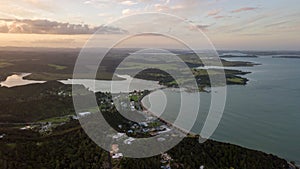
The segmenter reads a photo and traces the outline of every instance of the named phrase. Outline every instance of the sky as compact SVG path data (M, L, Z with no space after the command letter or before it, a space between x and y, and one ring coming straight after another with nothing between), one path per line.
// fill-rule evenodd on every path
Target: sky
M98 32L103 40L101 43L105 46L106 40L110 38L116 40L131 32L133 26L137 27L139 31L148 30L149 24L144 24L141 22L135 23L134 15L146 12L153 12L164 13L178 16L197 29L200 29L214 46L218 49L257 50L300 50L300 0L274 0L270 1L262 0L59 0L0 0L0 46L35 47L45 47L78 48L82 48L94 32L100 29ZM158 19L152 22L159 23L153 26L157 32L163 32L163 28L175 31L176 24L169 23L162 19ZM140 47L144 40L139 37L135 41L131 41L129 47ZM182 26L177 31L187 34L195 30L188 26ZM163 42L159 43L155 39L147 37L147 43L163 45ZM197 36L190 36L190 42L198 43ZM132 18L121 24L121 19L128 17ZM159 30L161 24L170 24L169 27L164 26ZM166 40L168 47L172 46L171 42Z

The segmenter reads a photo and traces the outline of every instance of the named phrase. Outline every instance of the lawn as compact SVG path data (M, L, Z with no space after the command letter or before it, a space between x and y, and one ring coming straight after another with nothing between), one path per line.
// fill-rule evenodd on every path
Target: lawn
M9 66L14 65L12 63L6 62L0 62L0 68L8 67Z
M39 122L46 122L59 123L68 122L70 118L68 114L67 116L58 117L54 117L38 121Z
M57 70L63 70L67 68L68 67L60 65L52 64L48 64L48 66L55 68Z

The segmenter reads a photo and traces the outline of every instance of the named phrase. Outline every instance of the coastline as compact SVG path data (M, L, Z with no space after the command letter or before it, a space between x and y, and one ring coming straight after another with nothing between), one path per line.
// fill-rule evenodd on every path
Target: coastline
M172 123L165 120L161 118L154 113L147 109L147 108L143 103L142 101L144 97L145 97L156 91L157 90L154 90L152 91L146 95L140 98L140 100L138 101L142 109L142 111L148 115L149 115L156 118L169 127L171 127L176 130L183 134L185 137L187 136L191 138L193 138L204 139L199 137L201 136L197 134L193 134L186 130L172 124ZM253 150L259 152L263 152L261 153L269 154L265 152L260 150L247 148L242 145L233 144L228 142L217 141L209 138L207 139L205 139L205 141L201 143L203 143L206 141L214 141L225 144L228 144L241 147L246 149ZM286 161L289 166L289 169L299 169L300 165L296 164L293 164L293 162L287 160L287 159L276 156L278 155L273 155L275 156Z
M186 136L187 136L190 135L188 136L199 137L196 135L192 134L184 129L180 128L181 127L176 126L170 122L167 121L161 118L154 113L148 110L141 101L144 97L143 96L139 102L143 112L150 116L157 118L157 119L169 127L173 127L171 128L175 129L180 132ZM149 94L152 93L151 91Z

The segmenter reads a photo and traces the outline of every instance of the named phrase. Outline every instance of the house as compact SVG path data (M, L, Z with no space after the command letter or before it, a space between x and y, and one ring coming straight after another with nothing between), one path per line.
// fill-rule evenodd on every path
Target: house
M145 122L140 122L139 125L143 127L148 127L148 124Z
M145 128L143 128L142 131L144 133L146 133L150 131L149 129Z
M112 144L111 149L111 154L119 153L117 152L119 151L118 144Z
M31 129L31 125L30 127L29 125L21 128L19 129L21 130L27 130Z
M47 122L44 126L44 123L39 131L41 133L51 132L52 130L51 126L52 128L52 123L51 122Z
M166 166L161 166L162 169L170 169L172 168L168 165Z
M80 112L82 113L78 113L79 118L82 117L84 117L91 114L91 112Z
M164 154L161 154L161 163L164 164L160 167L163 169L171 169L170 164L170 163L173 159L172 160L171 156L166 153L162 153Z
M123 154L122 153L118 153L119 149L119 148L118 144L112 144L111 147L110 155L111 155L113 159L117 159L123 157Z
M157 119L153 118L155 117L149 116L147 117L146 118L147 123L148 122L151 122ZM142 111L146 114L147 114L147 111Z
M70 117L74 120L78 120L79 118L80 117L74 115Z
M133 101L130 102L130 107L131 111L135 111L135 102Z
M135 139L131 137L127 138L129 139L124 140L124 144L128 144L128 145L132 144L132 143Z
M135 106L131 105L133 106L130 106L131 111L135 111Z
M125 135L124 133L117 133L117 134L112 136L113 139L118 139Z
M122 158L123 156L123 154L121 153L115 153L117 154L113 154L112 157L114 159Z
M161 159L165 161L169 161L172 160L171 156L166 153L164 153L161 155Z
M135 129L139 128L139 127L136 123L132 125L131 128L131 129Z
M120 104L122 107L126 109L128 107L127 103L123 102L120 103Z
M1 136L0 134L0 139L5 138L3 137L7 134L2 134Z

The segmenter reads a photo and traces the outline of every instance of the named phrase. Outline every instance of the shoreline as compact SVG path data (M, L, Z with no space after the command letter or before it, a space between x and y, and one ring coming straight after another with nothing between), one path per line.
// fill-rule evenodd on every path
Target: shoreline
M146 113L148 115L156 118L163 123L169 127L171 127L175 129L180 132L186 136L189 135L193 135L194 137L198 137L197 136L192 134L185 130L177 126L176 126L170 122L167 121L161 118L154 113L150 111L144 106L142 102L140 102L140 104L142 108L142 112Z
M186 136L183 137L191 137L201 139L200 136L201 135L193 134L179 127L172 124L172 123L165 120L161 118L154 113L147 109L145 105L142 103L142 99L147 96L156 91L157 90L154 90L149 93L141 98L140 97L139 103L142 109L142 112L144 112L148 115L152 116L156 118L167 125L169 127L171 127L175 129ZM208 140L215 141L226 144L229 144L242 147L243 148L252 150L265 153L266 154L270 154L266 152L261 150L248 148L243 145L228 143L230 142L226 142L215 140L208 138L209 139L205 139L205 140L203 143ZM285 160L289 166L289 169L299 169L300 165L296 161L295 165L290 161L289 160L278 156L279 155L274 155L281 159Z

